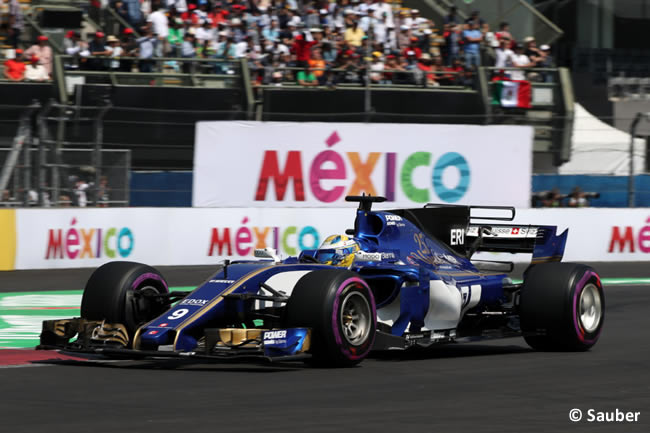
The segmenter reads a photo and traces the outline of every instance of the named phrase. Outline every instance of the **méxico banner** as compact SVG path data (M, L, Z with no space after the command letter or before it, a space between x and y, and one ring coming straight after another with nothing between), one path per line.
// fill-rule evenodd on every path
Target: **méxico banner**
M68 268L95 267L110 261L121 260L140 262L152 265L203 265L216 264L225 259L255 259L253 253L256 248L274 248L284 257L298 255L301 250L317 248L329 234L342 233L353 226L356 209L354 204L348 203L348 209L264 209L258 208L236 209L159 208L51 209L20 209L16 211L17 247L15 269Z
M349 203L347 208L268 208L139 208L107 209L19 209L15 211L15 236L5 244L13 250L15 241L15 269L37 269L95 267L112 260L129 260L154 265L205 265L216 264L223 260L254 259L254 248L275 248L282 257L295 256L302 250L317 248L328 235L343 233L354 226L355 204ZM560 231L570 228L564 261L588 262L595 261L650 261L650 211L646 209L582 209L522 209L517 211L515 224L557 225ZM479 253L473 258L487 260L530 261L530 254L507 254ZM10 224L6 232L14 232Z
M387 207L419 207L430 202L457 204L530 206L533 128L526 126L501 126L408 124L313 123L216 121L198 123L196 128L193 185L193 207L343 207L345 195L371 194L387 197Z

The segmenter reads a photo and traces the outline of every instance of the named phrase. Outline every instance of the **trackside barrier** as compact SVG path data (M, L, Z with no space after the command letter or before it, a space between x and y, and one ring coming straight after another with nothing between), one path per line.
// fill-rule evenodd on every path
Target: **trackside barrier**
M254 248L275 247L283 257L297 254L303 249L315 248L330 234L341 233L352 227L355 214L355 208L266 208L167 208L71 209L22 209L0 211L0 230L2 246L1 269L31 269L95 267L112 260L128 260L157 265L201 265L216 264L225 259L253 259ZM650 209L629 209L622 213L620 209L584 208L580 209L518 209L515 224L555 224L562 230L570 228L565 261L650 261ZM502 259L525 262L531 259L529 255L480 253L474 258L487 259Z

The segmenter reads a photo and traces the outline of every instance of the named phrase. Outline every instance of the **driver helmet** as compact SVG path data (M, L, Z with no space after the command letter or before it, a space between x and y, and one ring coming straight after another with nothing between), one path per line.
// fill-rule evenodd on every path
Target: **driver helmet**
M359 244L352 238L345 235L331 235L324 240L317 254L317 258L321 263L336 266L347 267L351 265L354 259L355 253L360 250Z

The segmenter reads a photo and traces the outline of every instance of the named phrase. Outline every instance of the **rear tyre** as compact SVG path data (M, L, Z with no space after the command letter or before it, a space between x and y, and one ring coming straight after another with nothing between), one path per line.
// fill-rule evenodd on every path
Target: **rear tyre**
M539 350L558 350L579 351L588 350L597 342L604 322L605 304L603 289L599 276L592 268L584 265L569 263L543 263L530 268L527 272L521 292L520 305L520 314L521 326L526 342L533 348Z
M373 295L366 282L355 273L347 270L330 269L310 272L298 281L286 306L286 319L288 327L308 327L312 329L311 353L313 362L318 366L343 367L356 365L366 357L373 346L376 328L376 309Z
M168 293L168 286L162 275L154 268L140 263L121 261L114 261L101 266L95 270L89 279L84 290L81 305L81 317L91 320L105 320L109 323L119 323L125 326L131 339L139 326L156 317L166 310L167 305L145 297L134 296L135 293Z

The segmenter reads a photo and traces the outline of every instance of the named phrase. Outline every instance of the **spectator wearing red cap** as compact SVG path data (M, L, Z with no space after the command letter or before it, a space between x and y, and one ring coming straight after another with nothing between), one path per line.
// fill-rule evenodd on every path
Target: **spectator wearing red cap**
M342 54L342 63L339 68L343 70L335 77L335 83L340 83L338 82L363 84L363 82L365 77L364 70L359 63L359 56L351 50L348 50Z
M386 62L383 69L390 71L388 72L384 72L383 76L385 81L389 83L396 83L399 76L399 72L405 70L398 61L397 57L393 54L389 54L391 55L386 56Z
M135 38L134 31L130 28L126 28L123 30L123 34L121 38L121 45L124 50L124 57L136 57L138 50L138 44ZM120 59L120 70L126 72L132 72L133 68L133 60Z
M40 64L44 66L47 73L51 75L53 53L51 48L49 45L49 41L48 37L44 35L37 36L37 42L25 51L25 56L29 58L35 56L39 58Z
M402 51L402 56L406 58L408 58L410 54L409 55L409 51L414 53L412 55L416 58L414 59L419 59L422 55L422 51L418 46L418 38L416 37L412 37L409 45L405 47Z
M4 64L4 77L12 81L23 81L24 79L26 66L22 58L23 50L19 49L15 49L15 58L7 60Z
M80 40L80 34L75 31L68 31L64 40L64 49L66 54L73 57L72 61L66 64L66 67L68 67L76 69L80 67L80 63L85 62L83 58L89 56L88 45L85 41Z
M224 8L223 8L221 4L217 3L214 7L212 11L207 14L212 21L213 27L217 27L219 24L223 24L227 23L228 19L229 12Z
M104 39L105 35L101 32L95 32L93 40L89 44L89 51L91 56L106 56L110 55L110 50L108 49ZM89 59L89 67L94 70L103 70L107 69L108 65L106 61L102 59Z
M25 69L25 81L31 81L40 82L49 80L49 75L44 65L40 63L40 60L37 56L33 55L30 58L29 63Z
M200 19L199 15L195 13L196 9L197 9L195 4L191 3L188 6L188 10L180 14L182 20L185 22L190 22L193 24L199 24Z

